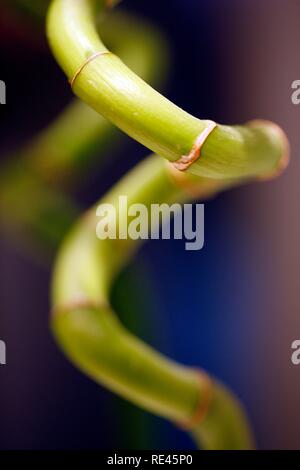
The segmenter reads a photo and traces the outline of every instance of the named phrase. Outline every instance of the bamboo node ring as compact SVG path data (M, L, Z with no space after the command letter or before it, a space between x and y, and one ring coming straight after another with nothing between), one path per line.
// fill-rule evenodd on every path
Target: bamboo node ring
M69 81L71 88L73 89L75 82L78 77L87 65L97 58L104 55L112 54L112 52L105 50L107 51L99 51L93 54L84 61L84 62L78 69L74 75Z
M190 166L198 159L200 158L201 154L201 150L204 144L208 137L211 133L217 126L216 122L212 121L208 121L208 126L204 130L197 138L189 154L181 156L177 161L171 163L177 170L184 171Z
M201 386L204 381L204 389L201 398L198 402L194 411L191 417L184 421L177 423L180 428L186 431L190 431L203 422L207 415L209 411L213 398L213 382L207 373L200 369L196 369L197 377L199 382L201 382Z

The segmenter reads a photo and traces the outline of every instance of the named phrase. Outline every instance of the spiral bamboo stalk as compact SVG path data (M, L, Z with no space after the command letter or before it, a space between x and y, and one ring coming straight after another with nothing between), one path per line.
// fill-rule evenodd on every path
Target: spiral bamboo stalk
M154 203L185 201L192 194L196 197L206 197L252 178L267 178L285 167L287 156L287 143L281 130L272 123L258 121L245 126L229 126L217 125L201 144L201 152L195 145L211 123L191 116L170 102L135 75L118 57L110 53L99 38L96 27L96 14L104 10L105 2L86 0L52 0L48 18L48 36L54 55L64 70L77 96L128 134L161 156L153 156L141 163L119 182L100 202L113 204L117 208L119 195L127 195L129 204L142 203L148 207ZM53 279L53 330L62 348L75 365L95 380L136 404L189 430L199 446L208 449L244 449L253 447L253 439L242 407L236 397L216 380L199 370L179 365L163 356L135 337L122 326L112 310L109 299L111 287L118 273L134 254L140 243L129 239L105 240L99 241L96 237L96 206L80 219L65 241L58 257ZM185 171L179 172L159 157L172 163L180 161L183 157L192 156L193 151L196 157Z

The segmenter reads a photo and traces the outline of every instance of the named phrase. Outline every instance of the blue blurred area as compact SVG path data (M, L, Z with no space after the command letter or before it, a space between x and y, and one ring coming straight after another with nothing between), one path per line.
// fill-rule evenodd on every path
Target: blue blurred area
M203 250L196 252L186 252L182 241L167 241L153 242L143 249L142 257L146 258L150 270L153 287L157 293L159 307L152 315L156 333L151 342L160 350L184 364L205 369L232 388L243 401L250 413L255 409L255 389L259 381L258 376L253 369L257 366L257 360L255 344L260 323L257 313L260 305L258 284L259 280L255 267L254 249L250 234L244 232L236 218L236 213L227 206L231 199L225 196L226 202L220 196L217 200L206 202L205 229L206 242ZM162 440L171 448L175 441L178 448L187 446L188 442L183 433L175 433L171 426L167 426L169 435Z

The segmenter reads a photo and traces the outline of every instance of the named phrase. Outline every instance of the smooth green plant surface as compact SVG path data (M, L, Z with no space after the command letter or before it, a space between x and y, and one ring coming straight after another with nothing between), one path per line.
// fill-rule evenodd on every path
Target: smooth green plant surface
M12 156L8 156L1 168L0 181L0 224L16 242L37 259L46 259L53 254L80 213L80 209L69 193L73 188L78 187L97 164L98 168L106 153L121 142L121 133L109 122L81 101L74 99L47 128L43 130ZM104 36L114 50L120 54L125 62L146 79L155 84L161 82L165 74L167 58L167 49L163 39L156 29L134 16L115 12L103 26ZM25 5L33 12L36 5L20 1L15 3ZM121 31L125 30L129 32L124 39ZM157 65L161 73L157 73Z
M176 106L148 85L134 73L115 54L106 54L90 62L79 75L74 85L76 95L128 134L156 153L170 161L176 161L183 155L188 155L199 135L208 125L207 121L197 119ZM202 150L202 158L198 160L187 170L197 175L214 178L237 178L261 175L277 168L281 159L283 150L282 136L270 125L260 123L257 127L243 126L218 126L207 140ZM51 5L48 17L48 37L53 53L70 80L85 61L94 54L108 50L99 37L96 26L96 15L104 4L96 0L54 0Z
M178 365L152 349L130 333L120 324L109 303L109 296L111 285L119 271L130 259L140 244L130 239L122 240L96 240L96 206L81 218L64 243L55 268L53 286L53 328L58 341L70 359L83 371L100 383L146 409L177 423L189 421L206 391L206 382L194 369ZM192 435L199 444L207 448L230 449L248 448L252 446L252 439L241 407L237 399L224 387L213 381L213 397L209 412L201 426L191 429ZM120 194L128 196L128 204L143 203L148 207L152 204L187 200L187 193L173 182L167 164L157 156L151 156L139 165L120 181L100 202L116 205ZM203 194L208 194L216 190L212 182L202 181Z
M172 162L191 151L196 139L208 125L208 121L195 118L174 105L138 77L115 54L105 54L86 65L74 82L74 91L78 97L118 127L159 155L150 157L141 163L119 182L101 201L116 204L119 195L127 195L129 204L136 202L146 204L185 201L192 196L205 198L230 187L256 177L263 178L282 167L285 142L280 131L274 125L260 121L249 126L217 126L203 146L201 156L189 169L190 174L178 174L161 157ZM188 423L207 394L207 382L204 375L191 368L179 365L160 354L134 336L123 327L112 310L109 299L112 284L119 272L132 257L139 246L138 242L130 240L96 240L96 206L81 217L64 242L56 263L53 281L53 330L64 351L77 366L95 380L136 404L176 423ZM100 128L100 117L77 102L48 130L39 137L26 152L26 163L43 180L55 185L61 174L64 181L69 171L84 167L86 162L85 148L97 138ZM97 14L102 13L107 2L98 0L53 0L49 11L48 22L48 37L54 54L69 79L73 78L80 67L95 53L108 50L101 41L97 29L105 31L105 23L97 25ZM253 441L243 408L235 396L216 380L211 379L212 393L210 405L202 422L190 428L191 435L200 446L207 449L243 449L253 447ZM134 39L134 28L125 29L121 27L114 28L109 47L118 53L114 40L118 36L142 48L143 43ZM157 59L152 43L145 39L144 43L149 45L147 56ZM6 193L6 205L15 200L16 190ZM146 64L139 54L139 66ZM109 125L101 121L101 129Z
M102 0L53 0L48 19L48 36L55 56L70 80L92 54L108 50L98 35L98 28L106 44L115 53L99 57L85 66L75 81L74 91L82 101L74 101L49 128L42 132L1 170L0 211L1 222L13 227L15 234L21 227L33 240L33 247L38 241L55 249L79 213L64 188L78 183L91 164L92 149L105 153L109 142L116 140L117 134L112 123L172 163L190 152L197 137L206 128L208 121L195 118L173 104L144 82L139 76L155 82L162 76L166 57L158 32L123 15L113 15L109 23L98 21L98 14L103 12L105 5L115 3ZM111 288L119 272L133 256L141 243L130 240L96 240L96 206L81 217L63 243L56 264L53 281L53 330L64 351L77 366L95 380L143 408L166 418L179 425L190 422L196 410L204 402L207 391L207 378L195 369L179 365L155 351L124 328L114 313L110 304ZM286 144L281 131L271 123L259 121L245 126L218 126L205 142L199 159L189 168L190 174L180 174L160 157L152 155L125 176L101 201L117 205L119 195L127 195L129 203L162 203L183 202L191 198L204 198L253 178L263 179L283 168ZM211 402L203 421L190 426L189 431L199 446L208 449L241 449L253 447L253 440L242 406L234 395L215 379L211 379ZM26 11L42 17L47 1L40 2L13 0ZM134 68L136 75L127 66Z

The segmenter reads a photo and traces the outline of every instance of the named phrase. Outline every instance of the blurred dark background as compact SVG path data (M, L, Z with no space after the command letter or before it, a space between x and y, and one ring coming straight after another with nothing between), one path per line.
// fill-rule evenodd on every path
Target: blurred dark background
M257 183L225 193L206 204L206 245L201 252L186 252L180 242L154 242L146 244L125 276L128 290L143 292L132 306L120 284L117 302L126 303L137 312L142 312L144 318L124 317L124 322L134 331L163 352L185 364L199 365L232 387L244 402L250 416L259 448L300 448L299 392L300 388L300 370L290 362L292 340L300 338L299 303L300 258L299 253L299 161L298 157L300 108L291 103L291 83L300 77L299 41L300 37L300 3L296 0L195 0L151 1L125 0L122 8L143 16L160 28L170 44L172 59L169 78L164 90L167 96L192 114L225 123L243 122L255 118L272 119L284 127L292 143L292 161L288 170L280 179L263 184ZM35 263L3 235L0 244L0 338L7 342L7 366L0 368L0 449L173 448L192 448L193 444L188 437L164 421L142 412L99 387L71 366L54 343L48 326L50 269ZM72 97L64 76L51 56L42 32L30 21L19 24L3 15L0 21L0 79L7 83L7 105L0 107L0 151L4 159L49 123ZM119 159L85 182L76 197L86 206L95 200L130 167L148 152L139 145L125 138ZM184 289L173 288L180 282Z

